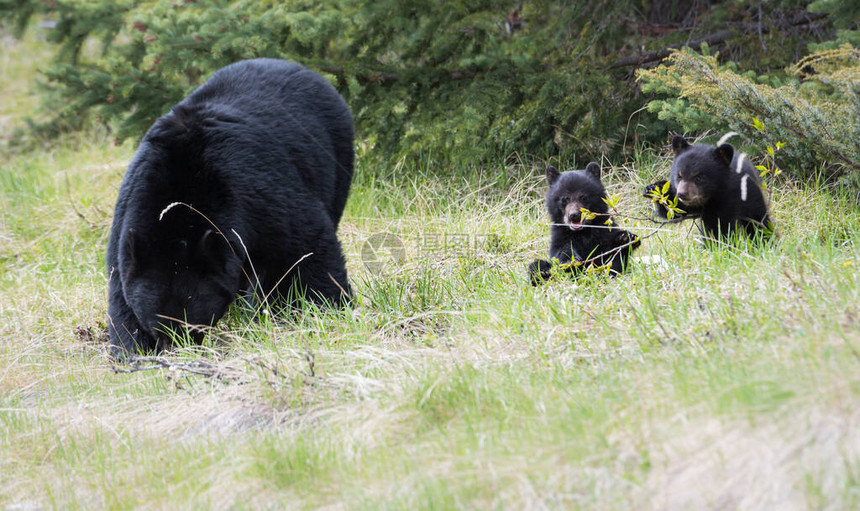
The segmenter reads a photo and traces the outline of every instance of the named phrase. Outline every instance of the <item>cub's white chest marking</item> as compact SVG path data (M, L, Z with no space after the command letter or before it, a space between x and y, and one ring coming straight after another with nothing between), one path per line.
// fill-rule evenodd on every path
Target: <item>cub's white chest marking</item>
M734 132L729 132L724 135L724 136L720 138L716 145L716 147L718 147L722 145L728 141L731 138L738 135L738 133Z
M749 176L747 175L743 175L740 184L740 194L742 202L747 200L747 183Z
M743 163L746 158L746 153L741 153L738 158L736 168L736 173L740 174L742 171Z

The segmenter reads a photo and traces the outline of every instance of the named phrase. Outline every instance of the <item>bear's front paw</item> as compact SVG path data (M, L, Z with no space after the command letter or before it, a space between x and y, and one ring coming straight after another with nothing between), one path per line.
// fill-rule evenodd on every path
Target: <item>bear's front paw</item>
M645 187L642 194L645 197L651 198L655 198L655 191L658 196L663 195L663 190L668 182L669 181L664 180L660 180L662 181L657 181Z
M617 233L615 241L615 246L619 247L626 246L633 250L641 245L641 239L635 234L622 230Z
M551 262L544 260L537 259L529 265L528 270L530 282L532 286L537 286L547 281L550 277L553 266Z
M673 193L670 189L670 185L669 181L663 180L652 183L644 188L642 195L652 201L654 209L654 213L661 218L668 218L669 213L666 204L671 200Z

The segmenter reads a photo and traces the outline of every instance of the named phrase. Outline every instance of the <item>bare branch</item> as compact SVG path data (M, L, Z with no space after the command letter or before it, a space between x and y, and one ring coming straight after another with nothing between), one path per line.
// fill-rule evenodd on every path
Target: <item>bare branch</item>
M244 373L234 368L227 366L222 366L197 360L197 361L174 362L161 357L138 357L132 358L128 361L127 366L113 365L111 367L115 374L127 374L144 371L160 369L166 369L172 371L181 371L225 382L235 382L244 383Z
M736 30L722 30L690 42L668 46L664 49L621 58L609 65L610 68L633 66L639 67L643 64L662 60L670 54L672 50L684 47L689 47L698 50L702 44L715 45L726 41L736 34L754 32L760 35L768 32L773 28L781 30L807 25L814 28L813 22L827 17L828 13L817 13L801 12L785 18L776 18L773 23L766 25L756 22L748 22L728 23L724 25Z
M698 50L704 42L710 45L715 45L724 42L732 36L734 32L727 30L723 30L699 39L685 43L672 45L658 51L654 51L642 54L621 58L610 64L610 68L624 67L633 65L638 67L645 63L659 61L670 55L671 51L683 47L689 47Z

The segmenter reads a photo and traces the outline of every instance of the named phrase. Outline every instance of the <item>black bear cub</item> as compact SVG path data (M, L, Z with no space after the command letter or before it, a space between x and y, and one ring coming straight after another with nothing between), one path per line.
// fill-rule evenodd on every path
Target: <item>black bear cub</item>
M563 269L572 273L578 273L591 266L608 266L612 275L623 273L631 252L640 245L639 239L634 235L617 227L608 212L608 206L604 200L607 196L600 178L601 167L593 162L587 165L586 169L561 173L553 165L546 168L546 179L549 186L546 195L546 207L551 220L551 231L549 253L550 260L557 259ZM539 285L549 278L554 264L550 261L537 259L530 264L528 269L531 285Z
M221 69L169 113L157 120L142 140L128 168L118 194L107 253L111 353L115 357L161 349L169 343L168 330L186 331L186 326L214 325L240 292L255 304L279 303L289 306L299 295L318 302L340 304L348 299L349 287L343 254L335 233L346 202L353 173L353 121L345 101L323 77L299 65L275 59L257 59L236 63ZM192 339L201 339L201 328L189 328Z
M741 232L753 237L757 235L768 236L773 230L758 174L744 153L737 154L731 144L719 143L715 146L700 144L690 145L683 136L675 136L671 142L675 156L671 170L667 198L671 201L677 200L678 206L683 212L680 217L701 217L703 234L712 239L726 238L735 232ZM653 199L657 214L666 219L668 210L654 195L660 195L667 181L658 181L646 187L642 195Z

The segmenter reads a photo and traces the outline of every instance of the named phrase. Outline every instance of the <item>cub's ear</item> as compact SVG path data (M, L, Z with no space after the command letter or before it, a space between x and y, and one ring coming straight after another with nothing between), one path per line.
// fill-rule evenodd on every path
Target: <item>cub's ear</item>
M730 144L726 143L718 146L714 149L714 151L718 159L726 164L727 166L731 164L734 153L734 147Z
M676 156L680 154L691 146L684 137L679 135L675 135L672 140L672 147L674 152Z
M545 172L547 181L549 185L553 185L557 181L561 174L559 172L554 166L548 166Z
M595 162L590 162L586 167L585 171L590 174L598 180L600 180L601 176L601 168L599 164Z

